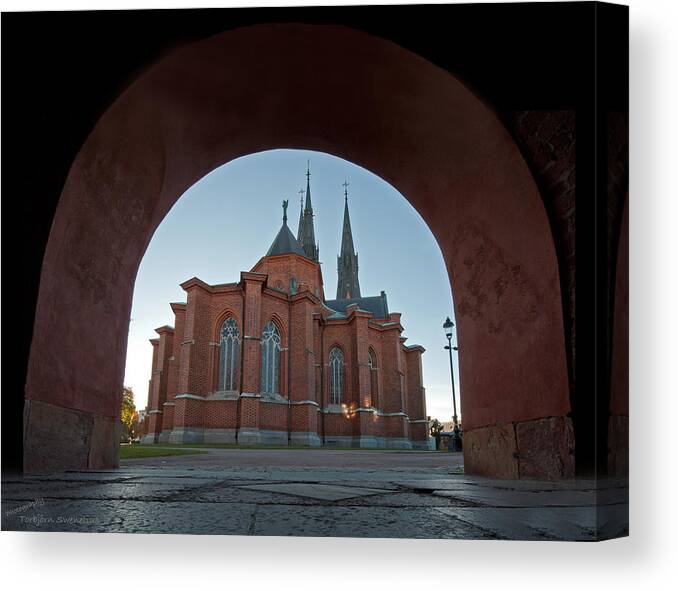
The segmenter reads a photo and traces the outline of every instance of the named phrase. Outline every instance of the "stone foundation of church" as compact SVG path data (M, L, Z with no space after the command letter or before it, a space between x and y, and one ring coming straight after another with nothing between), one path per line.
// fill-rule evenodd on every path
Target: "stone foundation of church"
M357 437L325 436L325 447L346 448L362 448L385 449L405 449L409 450L413 449L413 443L409 438L387 437L361 436Z
M258 395L249 394L241 397L218 398L193 395L179 395L171 405L165 404L164 411L149 414L148 432L141 439L141 444L225 444L277 446L390 449L429 449L427 420L411 420L404 412L384 413L372 408L361 408L349 411L338 405L331 405L322 410L312 401L288 403L280 397L266 399Z
M291 432L260 429L243 429L236 435L236 429L191 429L179 428L169 432L165 432L157 436L147 435L142 438L141 443L145 445L168 443L173 444L225 444L304 447L355 448L382 449L426 450L430 449L428 441L413 441L406 437L345 436L327 435L324 442L318 433L306 432Z

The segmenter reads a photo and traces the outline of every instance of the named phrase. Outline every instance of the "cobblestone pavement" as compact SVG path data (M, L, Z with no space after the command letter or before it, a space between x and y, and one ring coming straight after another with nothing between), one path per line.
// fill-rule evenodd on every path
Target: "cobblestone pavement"
M627 534L628 511L626 482L609 480L597 489L592 481L549 483L529 481L501 481L463 475L461 454L378 451L214 449L203 455L160 457L122 461L119 470L71 472L23 477L2 477L2 530L315 536L554 540L593 540Z

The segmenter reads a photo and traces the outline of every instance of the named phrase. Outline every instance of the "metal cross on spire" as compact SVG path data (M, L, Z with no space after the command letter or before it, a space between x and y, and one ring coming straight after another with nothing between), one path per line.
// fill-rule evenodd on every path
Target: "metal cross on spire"
M346 181L343 181L345 182L341 185L344 187L344 192L346 202L348 199L347 189L350 184Z
M311 159L307 160L307 171L306 175L307 177L307 181L310 180L310 160Z

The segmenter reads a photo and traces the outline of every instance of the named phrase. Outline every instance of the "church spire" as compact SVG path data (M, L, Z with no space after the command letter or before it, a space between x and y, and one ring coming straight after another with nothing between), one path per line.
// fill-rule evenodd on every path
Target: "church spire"
M340 254L337 258L338 272L337 299L348 299L361 297L358 276L358 255L354 248L348 205L348 195L347 191L348 183L344 181L344 194L345 202L341 249Z
M307 181L305 204L300 218L298 234L298 241L306 254L306 257L316 262L319 262L319 249L315 239L313 219L313 211L311 199L310 180L310 161L306 171Z
M311 201L310 180L310 160L307 165L307 174L306 172L307 179L306 198L305 209L305 213L308 212L313 213Z
M301 237L302 230L303 224L303 215L304 205L303 201L304 189L300 189L299 191L300 197L300 209L299 222L297 234L298 239L302 238Z

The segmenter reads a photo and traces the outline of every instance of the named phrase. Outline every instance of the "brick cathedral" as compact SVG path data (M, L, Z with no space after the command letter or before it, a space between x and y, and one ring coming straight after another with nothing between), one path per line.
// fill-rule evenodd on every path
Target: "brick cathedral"
M428 430L421 358L424 348L405 344L400 313L389 311L385 291L376 296L362 297L349 213L346 183L341 251L337 258L338 276L336 299L326 300L314 228L309 171L304 200L303 191L297 238L287 224L287 201L283 202L283 223L268 251L250 271L242 271L238 282L210 285L195 277L181 284L186 293L186 302L171 304L175 325L157 328L158 338L151 339L153 360L142 442L270 444L282 445L427 449Z

